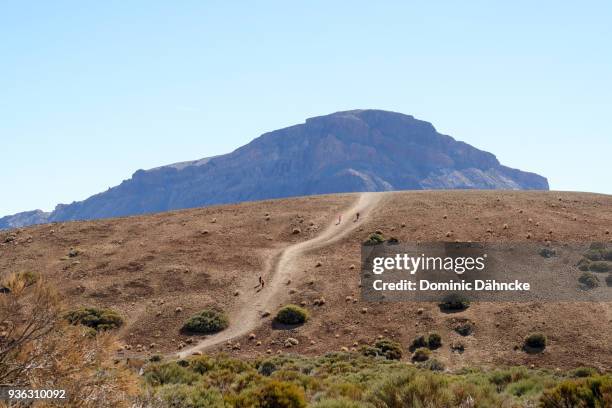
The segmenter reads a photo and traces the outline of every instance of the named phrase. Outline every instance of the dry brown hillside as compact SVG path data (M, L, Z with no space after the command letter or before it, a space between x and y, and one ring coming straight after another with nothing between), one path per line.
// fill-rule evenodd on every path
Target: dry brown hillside
M246 203L118 219L45 225L0 232L0 274L32 270L43 274L63 292L70 307L89 305L109 307L118 311L127 323L119 330L124 343L133 346L125 355L179 352L178 343L184 343L188 352L214 349L245 357L288 351L315 355L373 341L378 335L390 336L407 346L415 335L436 331L442 335L444 346L434 353L449 366L523 364L551 367L593 366L612 369L612 305L592 303L480 303L459 314L442 314L435 304L394 303L374 304L359 300L360 243L375 229L404 241L448 240L447 234L452 230L452 239L479 241L519 241L527 239L588 242L610 240L612 227L612 196L581 193L472 191L421 191L411 192L332 195ZM182 335L179 329L187 317L207 306L218 306L229 312L231 323L225 334L210 337ZM261 312L290 301L304 304L313 317L304 325L289 331L273 327L271 317L261 317ZM526 334L533 331L545 332L550 342L543 354L529 355L515 349ZM452 328L457 319L468 319L475 323L475 333L461 338ZM465 353L450 353L450 344L461 340ZM254 289L260 274L268 284L260 293ZM283 342L291 336L300 342L288 350ZM362 221L353 224L350 219L358 209L362 214ZM339 214L344 216L341 226L333 225ZM315 307L314 301L323 297L326 304ZM139 354L135 350L138 343L146 349ZM206 348L197 346L204 339Z

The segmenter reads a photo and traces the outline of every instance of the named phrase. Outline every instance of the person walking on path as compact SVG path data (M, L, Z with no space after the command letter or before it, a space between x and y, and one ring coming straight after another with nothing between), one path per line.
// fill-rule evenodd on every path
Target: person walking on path
M342 214L339 214L338 216L338 220L336 224L337 225L339 225L341 223L342 219Z
M355 221L356 223L359 219L360 214L358 211L355 215L354 223Z

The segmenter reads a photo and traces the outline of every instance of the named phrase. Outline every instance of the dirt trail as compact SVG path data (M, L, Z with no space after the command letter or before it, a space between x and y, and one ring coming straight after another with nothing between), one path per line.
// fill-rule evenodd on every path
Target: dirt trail
M297 280L304 271L296 269L297 261L305 252L324 247L338 240L357 228L382 199L383 193L361 193L352 207L344 211L344 220L338 225L336 219L319 235L309 240L286 247L274 258L276 262L271 262L270 268L265 272L266 280L266 285L263 290L248 295L244 294L237 312L230 316L230 325L226 330L206 338L198 344L173 355L183 358L196 352L205 350L220 344L247 334L255 329L262 321L261 313L265 310L272 312L277 308L285 297L287 288L286 283L288 279ZM360 217L359 222L353 222L353 217L359 211Z

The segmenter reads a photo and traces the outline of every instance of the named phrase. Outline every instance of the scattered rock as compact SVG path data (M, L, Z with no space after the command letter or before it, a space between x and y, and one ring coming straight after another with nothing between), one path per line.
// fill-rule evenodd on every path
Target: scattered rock
M250 333L248 337L250 341L251 340L252 340L256 338L256 337L255 333Z
M183 308L181 307L176 307L175 309L175 313L181 313L183 310Z
M294 228L293 227L292 234L297 235L295 234L300 234L301 232L300 228Z
M268 317L272 314L268 311L264 311L261 313L261 317L264 318Z
M366 307L365 307L361 309L361 313L364 314L366 314L368 312L368 308Z
M315 265L315 267L321 267L322 265L322 264L319 260Z
M216 223L217 221L216 217L215 219L214 217L211 221L211 223Z

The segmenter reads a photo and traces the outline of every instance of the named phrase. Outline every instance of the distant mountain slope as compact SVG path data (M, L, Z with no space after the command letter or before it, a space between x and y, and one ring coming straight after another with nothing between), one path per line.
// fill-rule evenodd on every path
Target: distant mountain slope
M133 176L119 185L80 202L58 205L52 213L22 213L0 219L0 229L45 222L105 218L244 201L328 193L424 189L523 189L548 190L548 183L545 177L502 166L493 154L479 150L469 145L437 132L431 124L408 115L378 110L354 110L308 119L305 123L267 133L229 154L135 172Z

